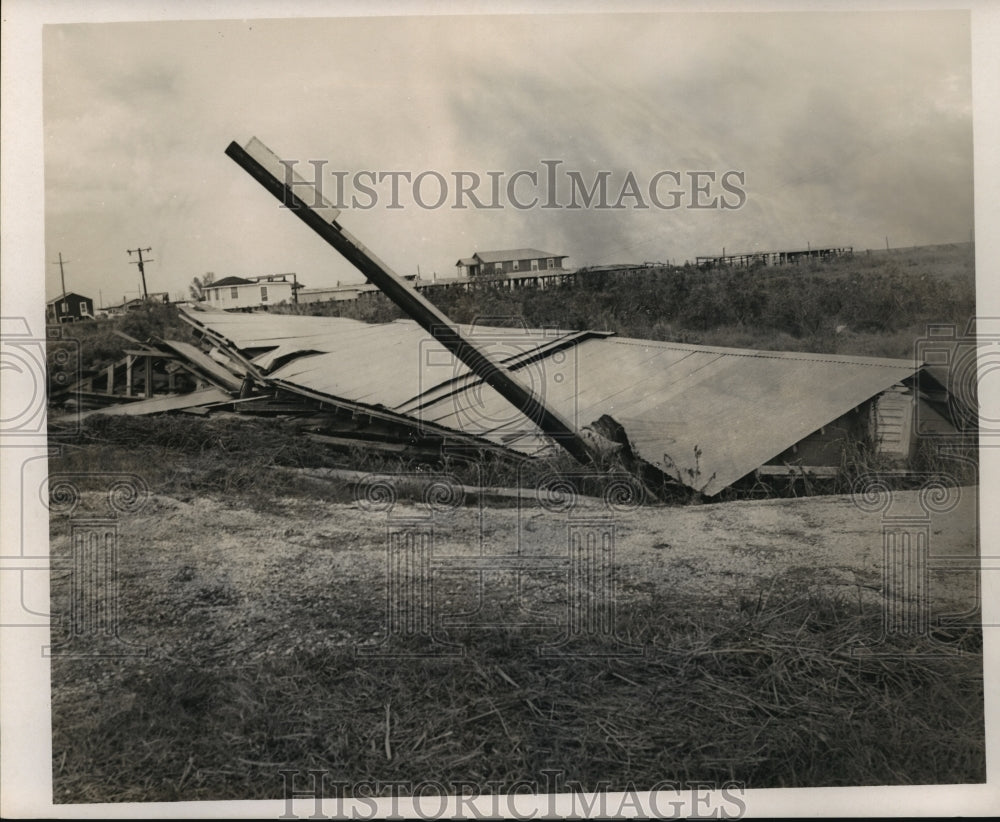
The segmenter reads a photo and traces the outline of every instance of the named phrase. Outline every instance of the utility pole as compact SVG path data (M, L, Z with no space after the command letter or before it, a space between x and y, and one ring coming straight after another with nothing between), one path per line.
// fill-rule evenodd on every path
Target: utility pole
M65 297L67 292L66 291L64 271L64 263L70 261L64 261L62 258L61 252L59 252L59 260L51 264L58 264L60 268L60 272L62 289L62 297Z
M151 259L144 260L142 255L144 251L147 252L151 252L151 248L138 248L134 250L130 249L126 251L130 256L134 253L138 253L138 261L130 264L137 264L138 266L142 281L143 293L143 299L144 301L148 300L148 295L144 273L144 263L155 261Z

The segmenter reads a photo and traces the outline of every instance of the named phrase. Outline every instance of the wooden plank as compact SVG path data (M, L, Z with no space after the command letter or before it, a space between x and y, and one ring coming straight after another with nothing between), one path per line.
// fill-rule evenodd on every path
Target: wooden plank
M141 341L119 330L115 329L111 331L112 333L126 340L131 343L139 345L144 345Z
M336 447L360 447L374 451L390 453L403 453L412 447L405 443L397 443L363 439L352 437L341 437L308 433L303 436L311 441ZM440 449L434 449L436 453L440 453ZM430 450L417 448L417 450Z
M78 390L73 392L74 398L79 401L103 405L123 403L131 403L140 401L138 397L130 397L122 395L110 395L102 391L88 391Z
M227 393L215 387L187 394L152 398L84 412L79 415L80 419L96 414L138 416L174 411L178 411L206 405L227 403L232 400Z
M178 355L189 365L193 367L211 382L221 388L234 393L239 393L242 381L195 346L189 343L172 340L162 340L163 344Z
M756 472L763 476L810 476L820 478L831 478L837 476L840 469L833 466L809 466L787 465L761 465Z
M489 498L518 499L537 504L538 496L537 488L460 485L456 486L465 496L475 498L482 497ZM392 480L395 475L364 472L348 469L318 468L316 469L301 469L304 475L318 479L340 480L353 485L372 478ZM595 506L603 508L606 504L604 499L587 495L574 495L574 502L582 503L586 507ZM399 478L404 482L420 482L418 477L404 476ZM428 482L434 479L432 475L427 478Z

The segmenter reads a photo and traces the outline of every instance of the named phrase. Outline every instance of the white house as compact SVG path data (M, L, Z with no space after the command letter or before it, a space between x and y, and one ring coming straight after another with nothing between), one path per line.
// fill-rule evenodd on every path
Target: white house
M296 302L297 290L301 287L296 281L295 274L278 274L246 278L234 276L227 277L203 287L204 300L210 305L223 310L255 308Z

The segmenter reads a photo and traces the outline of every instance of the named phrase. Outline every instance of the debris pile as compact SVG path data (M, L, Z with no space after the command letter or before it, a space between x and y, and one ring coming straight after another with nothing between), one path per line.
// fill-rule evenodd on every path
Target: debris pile
M818 354L730 349L617 337L606 332L457 325L337 223L340 212L316 194L312 206L295 194L308 184L287 178L288 167L256 137L244 148L232 142L225 153L413 319L374 326L349 319L223 312L194 306L180 309L202 347L172 340L135 341L122 362L108 368L104 396L90 384L76 387L94 407L80 413L148 414L169 411L204 413L220 408L246 413L293 416L316 441L335 448L355 445L412 457L473 456L487 451L522 459L561 448L586 467L612 451L639 478L650 473L709 498L750 475L832 476L845 464L845 452L860 440L875 443L878 450L905 463L920 436L950 436L957 432L948 390L921 362ZM137 362L142 367L141 390L133 388ZM125 397L114 391L124 370Z
M751 474L809 473L818 477L841 466L845 441L851 434L872 433L903 456L928 424L939 433L955 430L948 418L946 392L920 364L902 360L718 348L617 337L605 332L475 326L460 326L460 333L517 377L544 403L570 422L595 448L616 449L683 485L709 497ZM374 452L424 459L492 453L521 459L549 454L558 447L553 438L413 321L371 324L343 318L231 313L191 306L181 308L181 317L191 326L199 345L168 339L131 342L124 359L69 391L78 402L71 419L96 413L138 415L174 412L203 415L218 410L284 418L320 445L344 449L361 446Z

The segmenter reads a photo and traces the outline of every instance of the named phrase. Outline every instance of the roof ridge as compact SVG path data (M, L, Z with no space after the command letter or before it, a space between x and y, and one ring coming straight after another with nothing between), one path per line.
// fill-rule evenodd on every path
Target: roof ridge
M836 354L762 349L757 350L730 348L723 346L714 346L620 337L609 338L619 344L639 346L647 346L651 344L661 348L680 350L711 352L729 356L755 358L764 358L863 365L867 366L893 368L908 367L919 368L925 364L909 360L884 357L869 357L862 355L840 355Z

